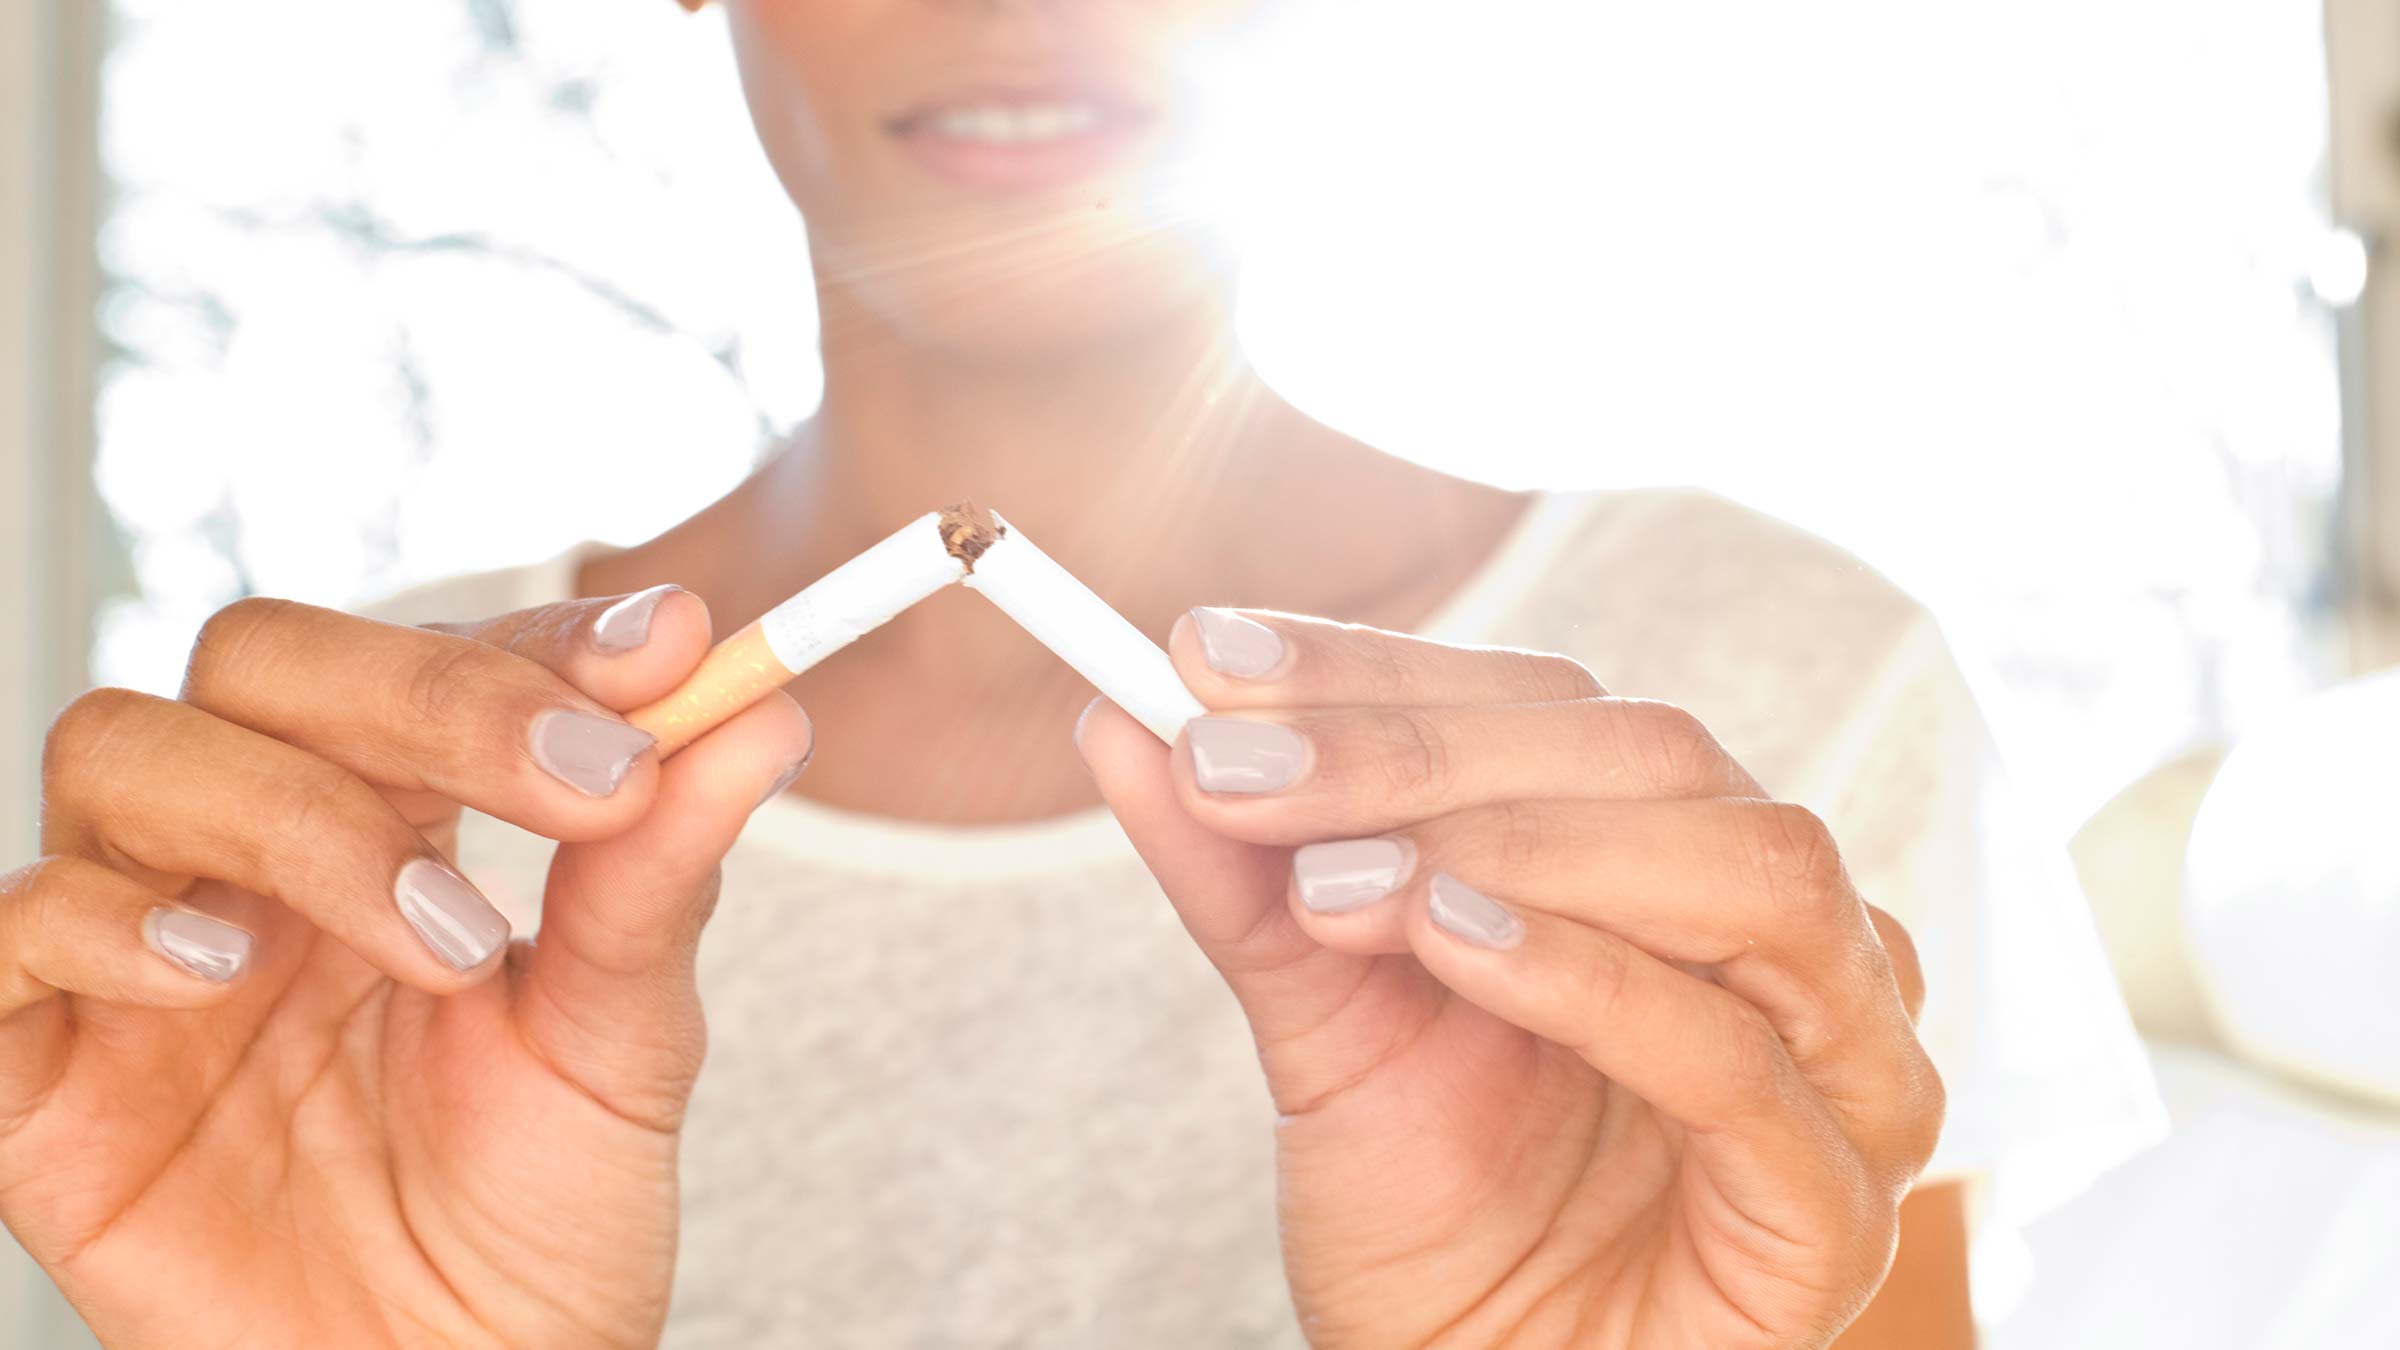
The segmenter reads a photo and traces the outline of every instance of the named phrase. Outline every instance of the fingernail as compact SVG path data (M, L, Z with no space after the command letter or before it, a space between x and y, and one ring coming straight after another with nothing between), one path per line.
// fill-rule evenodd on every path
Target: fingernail
M1507 908L1447 874L1436 874L1430 884L1429 915L1435 925L1469 944L1496 950L1511 950L1520 944L1525 933L1523 921Z
M1208 666L1219 674L1255 680L1278 668L1283 659L1286 647L1280 635L1266 625L1229 610L1202 606L1191 611Z
M1247 794L1270 793L1293 785L1304 771L1308 745L1298 733L1280 724L1236 718L1200 717L1186 724L1197 785L1207 792Z
M417 858L404 865L395 880L395 897L405 919L436 956L460 972L477 967L506 942L510 934L510 923L464 877L432 858Z
M762 807L779 797L792 786L806 769L813 754L813 746L811 751L782 772L759 800L757 806Z
M141 926L143 941L152 950L186 972L212 982L223 983L240 975L246 966L254 939L250 933L204 914L162 906L148 911Z
M1309 845L1296 850L1293 865L1296 888L1304 906L1315 913L1336 914L1358 909L1388 896L1400 886L1414 866L1414 845L1403 839L1379 838Z
M592 636L595 646L604 652L619 653L638 648L648 640L652 619L659 604L667 594L681 588L671 585L660 585L628 596L603 611L593 623Z
M593 797L613 795L640 754L655 744L654 736L616 720L559 708L539 715L532 724L531 745L536 762L554 777Z
M1083 751L1085 730L1090 719L1096 710L1108 700L1103 696L1092 699L1078 715L1073 727L1072 740L1079 753Z

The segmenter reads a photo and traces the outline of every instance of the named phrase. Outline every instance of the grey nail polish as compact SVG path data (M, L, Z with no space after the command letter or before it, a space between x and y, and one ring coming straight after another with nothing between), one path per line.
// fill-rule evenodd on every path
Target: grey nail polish
M530 742L534 759L547 773L591 796L606 797L614 793L638 756L655 744L655 737L620 721L559 708L539 715L532 724Z
M592 634L594 645L604 652L621 653L638 648L647 641L654 613L664 596L680 588L670 585L661 585L628 596L603 611L593 623Z
M148 911L141 926L143 940L149 948L186 972L212 982L223 983L237 977L246 967L253 941L250 933L204 914L162 906Z
M805 770L813 754L813 747L809 754L783 771L759 799L758 807L763 807L780 796L792 786Z
M1514 913L1473 888L1445 874L1436 874L1430 884L1429 916L1436 926L1468 943L1495 950L1511 950L1521 943L1525 930L1523 921Z
M1105 695L1091 700L1078 715L1072 729L1072 741L1079 753L1083 753L1085 730L1092 715L1106 700Z
M393 890L401 914L434 954L454 969L465 971L480 965L506 942L511 932L509 923L468 880L436 860L419 857L401 867Z
M1204 792L1256 794L1278 791L1295 783L1305 768L1308 747L1299 734L1279 724L1236 718L1200 717L1186 724L1196 780Z
M1207 664L1219 674L1252 680L1265 676L1282 662L1286 647L1280 635L1265 625L1230 610L1202 607L1191 610Z
M1334 914L1349 912L1387 897L1405 881L1414 866L1414 846L1404 839L1380 838L1308 845L1295 851L1293 866L1296 888L1303 905L1315 913Z

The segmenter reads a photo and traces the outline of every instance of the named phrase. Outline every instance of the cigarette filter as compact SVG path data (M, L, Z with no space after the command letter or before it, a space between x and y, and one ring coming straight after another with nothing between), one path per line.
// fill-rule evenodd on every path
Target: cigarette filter
M940 514L929 512L843 564L712 649L684 684L663 698L627 716L631 724L657 737L660 758L669 756L767 694L921 600L966 575L966 564L945 546Z

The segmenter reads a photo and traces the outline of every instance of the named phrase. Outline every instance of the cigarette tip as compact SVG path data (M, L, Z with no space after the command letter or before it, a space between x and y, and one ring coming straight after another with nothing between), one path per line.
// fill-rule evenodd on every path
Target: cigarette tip
M976 562L1005 535L1005 529L990 511L971 502L963 502L942 511L939 526L945 549L971 572Z

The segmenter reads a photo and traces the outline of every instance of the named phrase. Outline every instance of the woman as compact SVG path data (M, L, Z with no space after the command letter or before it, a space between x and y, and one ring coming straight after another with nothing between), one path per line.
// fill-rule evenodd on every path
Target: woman
M732 2L732 32L761 141L811 231L828 379L822 412L736 493L650 544L442 586L392 608L420 629L254 600L203 631L179 702L103 690L61 715L47 760L43 859L6 878L0 1090L0 1213L107 1341L128 1344L679 1344L1644 1345L1965 1344L1960 1189L1913 1185L1935 1147L1945 1093L1913 1024L1927 991L1911 941L1852 881L1956 951L1987 898L1952 882L1980 748L1972 710L1924 613L1831 548L1696 493L1523 499L1417 470L1308 421L1257 381L1231 345L1225 250L1173 191L1189 110L1175 58L1251 19L1255 3ZM1169 650L1211 713L1165 750L969 594L939 596L665 763L617 716L674 686L707 646L904 519L961 497L996 503ZM1936 989L1932 1025L1972 1023L1971 997Z

